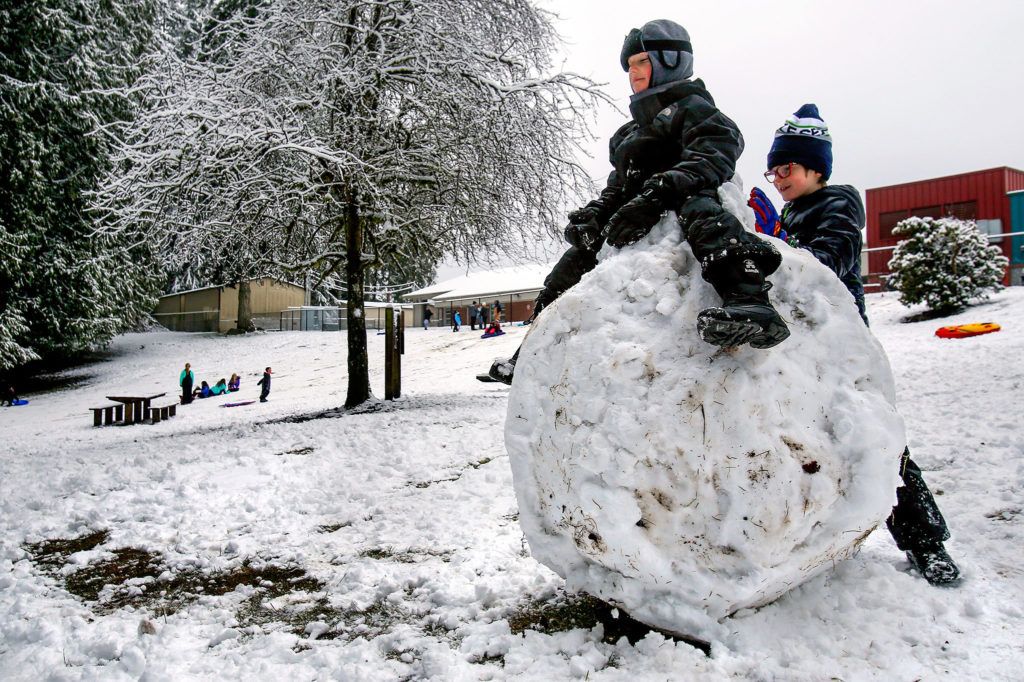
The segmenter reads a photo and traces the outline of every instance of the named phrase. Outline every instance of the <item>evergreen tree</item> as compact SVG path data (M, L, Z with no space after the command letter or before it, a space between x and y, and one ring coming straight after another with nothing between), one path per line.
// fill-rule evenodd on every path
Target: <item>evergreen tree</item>
M88 201L107 165L108 150L101 131L106 124L131 117L134 106L125 89L137 76L152 45L159 18L156 0L109 1L51 0L44 2L5 3L0 8L0 369L15 367L32 358L69 354L106 341L133 324L152 307L155 279L145 246L127 248L95 234Z
M989 291L999 291L1008 261L999 246L989 244L988 238L980 232L973 221L965 221L950 217L940 219L911 217L896 225L892 233L901 239L889 263L892 274L888 281L889 286L899 291L901 302L908 305L924 302L931 310L938 312L952 312L967 305L972 300L987 298Z

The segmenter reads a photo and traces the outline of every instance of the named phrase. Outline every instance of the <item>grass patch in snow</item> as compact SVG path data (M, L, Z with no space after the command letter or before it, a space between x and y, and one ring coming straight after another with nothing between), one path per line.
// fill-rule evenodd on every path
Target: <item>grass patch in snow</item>
M687 643L710 655L710 645L699 640L680 637L649 626L634 619L624 612L588 594L563 594L552 600L535 600L518 609L508 617L511 633L520 634L529 629L548 634L572 630L577 628L592 629L600 623L604 629L603 641L612 644L624 636L633 645L655 631L667 638Z
M293 455L306 455L311 453L315 451L314 447L306 446L308 447L301 447L293 449L278 453L275 453L276 456Z
M90 563L84 567L65 576L65 587L71 593L88 602L101 602L99 611L105 612L113 611L122 606L145 601L147 585L163 572L162 561L160 556L146 550L128 547L113 550L113 556ZM112 586L112 590L104 594L107 585Z
M410 548L406 550L397 551L390 547L377 547L360 552L359 556L376 560L387 560L399 563L418 563L425 560L429 557L439 558L444 562L449 562L454 552L450 550L442 550Z
M441 483L458 481L467 470L471 468L476 470L496 459L492 457L486 457L482 459L474 462L468 462L466 466L457 471L454 476L446 478L410 483L411 486L419 489L423 489L435 484Z
M327 534L335 532L341 529L352 525L352 521L346 521L341 523L321 525L317 527L317 532Z
M24 548L32 557L33 562L42 567L60 567L67 563L69 556L77 552L92 550L106 542L110 535L108 530L99 530L74 538L66 539L60 538L42 541L37 543L24 544Z
M323 590L323 583L295 565L280 565L246 559L237 567L208 574L191 566L177 572L167 567L161 555L151 551L134 547L123 547L106 552L102 557L68 574L64 569L73 553L97 549L110 538L110 531L100 530L75 538L67 539L59 538L25 545L33 560L45 573L63 581L66 590L89 604L95 613L109 613L123 607L145 608L157 615L167 615L178 611L202 596L222 596L242 587L251 587L257 591L250 599L269 600L298 593L315 593Z
M343 608L332 605L324 594L287 595L274 599L264 594L256 594L247 599L237 613L241 626L259 625L264 629L275 629L275 624L279 624L292 633L312 639L350 641L360 637L371 639L391 631L398 624L415 624L419 620L400 606L381 598L365 608Z
M24 545L34 562L45 573L63 582L66 589L83 601L97 614L105 614L127 607L149 610L155 616L174 614L200 598L226 595L240 588L253 590L236 611L240 627L259 626L265 629L282 629L310 639L350 639L379 636L401 623L414 624L419 619L397 605L382 599L364 608L341 608L331 605L324 591L324 584L297 565L281 565L248 559L232 569L210 573L191 567L175 570L168 567L160 554L136 547L123 547L104 552L99 558L67 574L65 568L73 554L97 549L110 539L110 531L98 530L76 538L59 538ZM422 549L394 550L389 547L364 551L360 556L403 563L416 563L433 556L449 561L452 551ZM330 532L348 524L324 527L322 532Z

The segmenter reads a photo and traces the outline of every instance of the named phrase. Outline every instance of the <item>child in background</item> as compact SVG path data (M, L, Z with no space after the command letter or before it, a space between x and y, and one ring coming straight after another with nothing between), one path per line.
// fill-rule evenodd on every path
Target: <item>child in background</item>
M228 382L228 392L237 392L240 388L240 378L238 374L234 372Z
M19 399L13 384L4 381L0 390L0 406L4 406L5 402L7 406L14 406Z
M267 402L267 398L270 392L272 370L270 366L266 367L263 375L261 379L257 384L257 385L262 387L260 398L259 397L260 402Z
M197 397L201 399L207 398L212 395L212 391L210 387L206 381L202 381L200 387L195 389L193 393L193 397Z
M850 185L828 185L833 163L831 136L815 104L805 104L777 130L767 161L768 170L765 175L786 202L780 218L774 207L759 188L752 189L749 205L754 209L758 231L787 241L792 247L806 249L840 278L852 295L862 319L867 323L863 286L860 277L861 231L865 224L865 211L858 191ZM897 503L887 521L887 526L898 547L932 585L943 585L959 580L960 570L942 545L951 534L918 466L912 461L908 447L901 457L900 472L903 483L897 490Z

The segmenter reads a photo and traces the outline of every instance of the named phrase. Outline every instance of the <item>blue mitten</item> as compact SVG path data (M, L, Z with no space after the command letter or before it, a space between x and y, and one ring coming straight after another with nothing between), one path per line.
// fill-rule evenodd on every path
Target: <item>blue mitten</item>
M755 187L751 190L748 205L754 210L756 222L755 228L758 232L787 241L788 233L782 228L779 215L774 206L760 188Z

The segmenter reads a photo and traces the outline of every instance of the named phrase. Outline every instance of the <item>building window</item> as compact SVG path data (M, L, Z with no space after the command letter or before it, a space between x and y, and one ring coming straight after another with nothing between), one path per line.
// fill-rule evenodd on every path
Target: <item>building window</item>
M892 234L893 228L902 220L909 216L909 212L905 210L881 213L879 217L880 229L880 240L887 240L891 241L895 239Z
M964 202L952 203L947 205L945 215L964 220L974 220L977 216L977 201Z
M982 234L991 235L997 235L1002 234L1002 226L1001 219L985 219L981 220L977 220L976 222L978 229Z
M943 210L942 206L938 205L913 209L909 212L911 216L925 218L930 218L937 219L945 216L946 214Z

